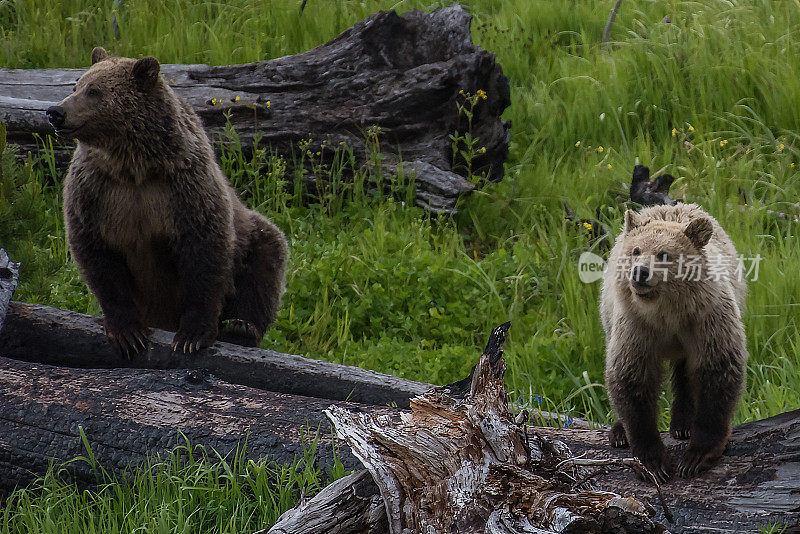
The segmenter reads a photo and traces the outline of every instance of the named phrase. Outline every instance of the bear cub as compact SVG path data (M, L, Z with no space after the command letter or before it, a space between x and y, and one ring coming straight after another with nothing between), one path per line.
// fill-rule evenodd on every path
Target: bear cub
M674 206L660 205L647 208L638 213L628 210L625 214L624 230L611 251L601 293L601 317L606 336L606 386L618 420L610 432L610 444L615 447L631 446L633 454L662 482L673 473L671 461L657 430L657 410L664 360L671 362L673 399L670 432L674 438L690 440L676 468L681 477L691 477L710 467L722 454L727 444L732 416L745 383L747 355L742 317L746 288L736 248L716 220L695 204L680 204Z
M285 236L269 219L244 206L220 169L199 116L162 79L159 62L151 56L138 59L112 57L100 46L91 51L92 66L77 82L72 95L47 110L47 116L59 135L78 140L64 185L64 205L67 233L73 257L102 308L106 333L112 345L128 357L146 349L150 326L174 331L173 349L189 353L212 344L216 339L255 347L275 318L283 291L288 250Z

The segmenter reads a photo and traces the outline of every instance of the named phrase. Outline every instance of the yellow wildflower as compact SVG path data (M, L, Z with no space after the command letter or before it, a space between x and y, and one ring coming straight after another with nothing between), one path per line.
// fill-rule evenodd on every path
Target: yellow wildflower
M477 153L482 154L486 152L486 146L482 147L477 151Z
M462 89L463 90L459 90L459 94L462 95L464 94L464 90Z
M728 140L721 140L720 143L720 147L724 147L728 142Z
M268 109L271 108L271 101L269 100L266 102L266 106Z
M671 132L672 136L676 136L677 131L676 128L673 128Z
M590 231L592 230L592 225L588 222L584 222L583 224L586 229Z
M597 151L602 153L604 151L604 147L602 145L598 147Z
M211 103L212 105L216 105L217 104L217 100L216 98L212 98Z
M579 147L581 145L581 141L580 140L575 143L575 147Z
M785 147L786 146L782 143L780 143L778 147L778 150L779 152L782 151Z
M612 168L612 164L610 163L608 163L607 166L608 169L611 169Z
M688 129L690 132L694 132L695 130L693 126L689 125Z
M479 89L476 93L478 97L484 100L488 99L487 98L487 93L483 90Z
M795 167L795 163L793 162L790 163L790 168L794 168Z
M237 95L234 100L235 102L239 102L240 100L240 96Z

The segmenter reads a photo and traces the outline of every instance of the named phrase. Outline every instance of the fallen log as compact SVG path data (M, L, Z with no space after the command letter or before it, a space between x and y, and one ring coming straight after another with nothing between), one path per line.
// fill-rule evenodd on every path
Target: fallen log
M473 173L493 181L501 180L509 142L509 122L499 118L510 102L509 82L493 55L472 44L470 29L471 16L457 5L427 13L415 11L399 15L394 11L382 11L360 22L327 43L300 54L267 61L232 66L162 65L162 72L175 91L199 113L212 138L219 138L228 120L234 126L245 152L250 152L256 139L292 164L299 141L311 139L306 153L321 155L316 160L329 164L343 144L353 151L356 168L375 159L371 153L379 146L387 170L403 159L406 176L416 175L417 203L432 211L453 211L458 196L475 188L465 177L468 165L453 154L451 133L467 131L469 125L456 109L464 97L458 91L487 93L475 108L470 131L485 149L471 163ZM54 134L43 111L68 95L83 69L0 70L0 120L8 125L8 142L19 145L23 154L40 150L46 136ZM53 146L57 165L64 167L68 162L74 145L55 138ZM310 172L303 177L309 185L319 186L319 177Z
M226 383L216 377L197 370L73 369L31 363L0 357L0 492L7 492L44 473L52 461L66 461L88 456L82 437L83 433L98 464L111 473L123 474L127 467L141 464L148 455L165 452L187 443L204 446L213 460L217 460L211 449L228 458L246 444L245 455L253 459L266 458L285 463L302 458L306 449L316 443L316 460L321 467L333 465L334 455L331 427L322 414L330 401L270 392ZM67 465L79 483L96 483L93 467L85 462L72 462ZM346 447L338 449L338 458L349 468L359 466ZM342 402L342 406L357 409L357 404Z
M372 371L259 348L247 348L220 342L191 356L174 352L171 347L172 332L153 330L148 351L131 360L126 359L112 349L103 332L102 320L97 317L40 305L17 302L10 302L5 327L0 334L0 355L25 361L80 368L109 368L130 367L152 369L199 369L212 374L227 382L270 391L334 400L346 400L363 404L408 406L409 398L422 393L433 386Z
M640 481L632 471L649 476L628 451L609 447L605 429L585 430L517 426L525 414L514 419L507 411L505 393L501 380L505 365L490 341L465 390L465 380L412 399L410 412L381 407L355 413L336 405L326 410L338 432L372 475L373 483L383 497L390 532L484 532L511 533L598 532L658 532L666 525L671 532L696 533L721 532L756 532L771 525L787 528L782 532L800 532L800 410L735 427L723 461L699 478L672 480L661 487ZM269 533L300 532L314 534L327 531L320 527L319 511L352 521L354 517L377 514L373 503L366 499L353 499L344 483L337 492L333 487L283 515ZM664 433L664 440L674 456L682 446ZM358 474L358 492L370 496L369 484ZM327 517L327 526L337 521ZM361 531L338 529L340 533Z

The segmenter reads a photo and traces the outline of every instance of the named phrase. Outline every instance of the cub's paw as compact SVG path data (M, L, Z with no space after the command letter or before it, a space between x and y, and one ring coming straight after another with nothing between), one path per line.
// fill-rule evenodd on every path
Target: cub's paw
M617 421L609 432L609 441L611 446L617 448L627 448L629 445L626 433L623 424L619 421Z
M219 335L219 340L225 342L231 343L247 347L257 347L263 335L258 330L254 324L241 319L230 319L223 322Z
M148 350L150 331L137 322L129 325L116 325L107 321L105 323L105 332L108 339L114 349L125 358L130 359L142 352Z
M690 439L691 435L691 425L685 422L677 421L673 419L670 425L670 434L674 439L681 440L686 440Z
M714 452L703 451L689 446L683 454L678 466L678 473L680 477L685 478L693 477L712 467L721 455Z
M208 327L194 326L189 328L181 327L176 333L173 339L172 350L178 352L183 352L184 354L196 352L213 344L217 337L218 332L216 327L210 328Z
M663 483L671 478L673 471L669 454L662 444L657 447L653 447L640 453L635 453L635 455L642 463L655 477L659 483ZM639 478L647 482L653 482L650 478L643 473L636 473Z

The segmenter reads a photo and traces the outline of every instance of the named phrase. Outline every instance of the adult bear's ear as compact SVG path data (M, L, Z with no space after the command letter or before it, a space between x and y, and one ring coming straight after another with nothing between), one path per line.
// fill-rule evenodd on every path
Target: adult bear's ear
M629 209L625 211L624 220L624 231L627 233L631 231L640 225L638 214L634 211Z
M705 217L701 217L690 222L684 231L684 233L690 240L695 247L699 249L703 248L709 241L713 233L713 227L711 221Z
M93 65L109 57L109 55L105 48L98 46L93 49L91 55L91 64Z
M133 77L142 88L149 88L153 86L157 80L160 70L160 65L157 59L151 56L147 56L137 60L133 65L132 74Z

